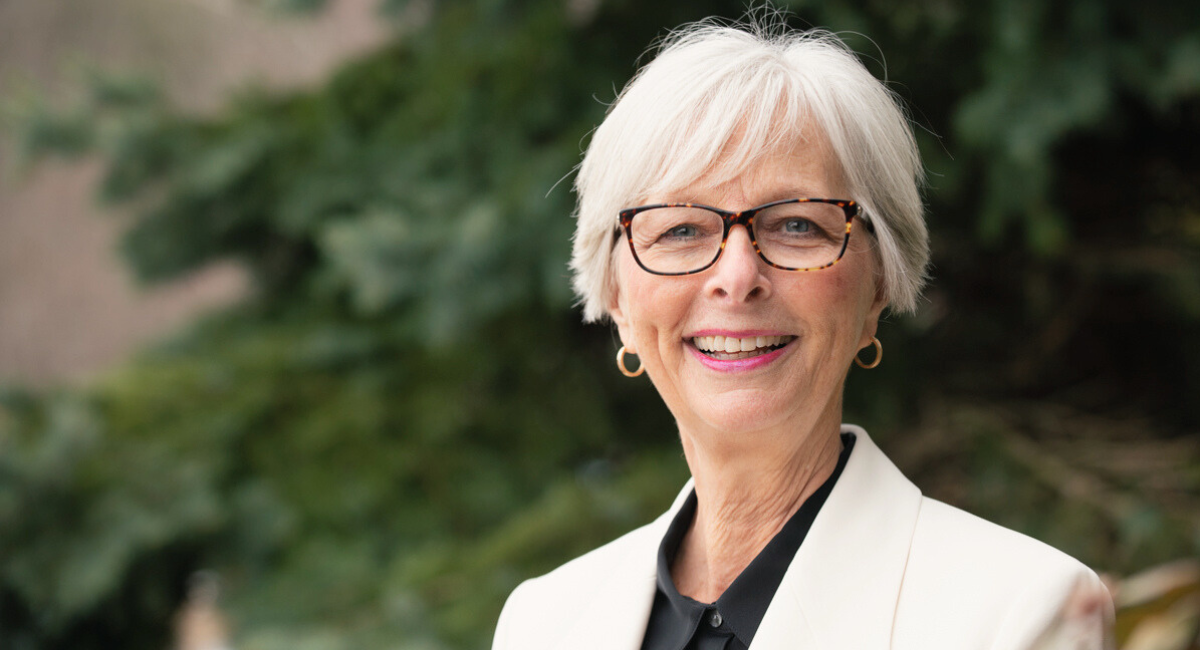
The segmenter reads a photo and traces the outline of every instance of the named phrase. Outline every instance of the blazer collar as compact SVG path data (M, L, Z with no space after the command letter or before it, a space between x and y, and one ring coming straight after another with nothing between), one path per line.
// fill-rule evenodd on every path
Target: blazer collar
M556 650L639 650L649 618L656 590L657 551L671 521L693 489L693 480L689 479L669 509L651 523L630 533L627 542L628 550L620 564L607 567L606 575L599 577L594 596L577 621L556 646Z
M843 425L842 431L855 433L857 441L845 468L788 569L757 632L749 650L781 650L801 647L828 648L889 648L895 609L921 499L920 492L883 454L860 426ZM694 487L690 479L669 510L650 524L629 534L626 557L598 582L595 597L557 647L563 650L639 650L655 594L657 549L672 519Z
M843 472L784 577L750 650L767 650L807 646L819 648L890 648L894 616L921 501L920 490L899 471L859 426L843 425L842 430L854 433L859 439Z

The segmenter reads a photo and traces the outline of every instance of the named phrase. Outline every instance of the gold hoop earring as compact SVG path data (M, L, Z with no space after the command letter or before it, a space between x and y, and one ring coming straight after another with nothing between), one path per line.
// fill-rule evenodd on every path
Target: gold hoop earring
M882 359L882 354L883 354L881 342L873 336L871 341L875 348L876 352L876 357L872 363L868 364L864 364L856 355L854 359L855 363L860 367L866 369L872 369L878 366Z
M618 368L622 374L628 377L636 377L641 375L645 370L639 359L639 368L635 371L631 371L626 368L624 357L627 351L624 345L618 350L616 360Z

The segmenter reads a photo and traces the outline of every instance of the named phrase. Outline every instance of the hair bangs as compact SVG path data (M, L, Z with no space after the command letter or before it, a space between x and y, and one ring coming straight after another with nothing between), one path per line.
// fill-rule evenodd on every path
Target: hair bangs
M638 171L639 183L633 187L633 200L640 202L666 199L687 200L678 193L699 184L715 186L739 177L765 159L809 140L811 128L806 97L798 93L795 82L783 69L753 69L753 74L745 75L736 69L725 70L725 75L710 77L697 101L671 114L653 129L654 137L642 144L634 155L644 163Z

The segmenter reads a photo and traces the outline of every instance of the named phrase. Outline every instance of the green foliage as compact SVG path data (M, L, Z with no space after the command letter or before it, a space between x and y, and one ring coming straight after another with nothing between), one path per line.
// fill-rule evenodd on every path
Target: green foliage
M343 68L318 91L279 96L246 90L216 119L181 117L152 90L131 80L99 78L82 106L60 112L30 103L20 133L29 154L100 152L109 164L99 196L139 208L122 248L138 277L157 283L231 257L252 270L257 292L247 304L196 325L83 390L37 395L13 389L0 402L0 628L16 647L161 647L188 574L204 566L221 571L241 648L484 647L504 596L516 583L646 521L666 505L686 476L669 416L645 382L628 382L612 369L613 337L601 327L582 328L570 304L566 265L572 227L569 175L590 132L648 44L666 28L711 14L737 17L741 2L652 3L612 0L586 12L560 0L437 3L426 27ZM1013 424L1010 407L965 408L966 395L990 405L1031 400L1152 423L1121 439L1133 443L1168 441L1200 423L1200 350L1175 346L1200 334L1200 162L1186 144L1200 134L1200 10L1181 3L890 2L793 3L799 21L866 33L878 44L846 36L913 106L931 182L936 285L919 316L883 325L889 357L878 371L851 374L847 419L866 423L927 491L1059 544L1094 565L1122 570L1200 549L1200 538L1176 494L1197 490L1196 458L1163 490L1139 483L1125 465L1074 467L1112 488L1122 507L1077 498L1027 448L1041 443L1069 458L1089 442L1070 427Z

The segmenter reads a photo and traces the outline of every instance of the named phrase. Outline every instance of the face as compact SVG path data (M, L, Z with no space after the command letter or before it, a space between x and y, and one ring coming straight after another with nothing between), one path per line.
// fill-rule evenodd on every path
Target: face
M877 265L865 227L856 219L847 251L838 263L826 269L800 272L775 269L758 258L744 226L734 226L718 263L698 275L657 276L639 268L624 240L618 242L617 289L608 306L624 346L638 357L684 432L726 441L756 433L816 426L824 418L840 423L842 383L857 351L871 342L884 301L876 279ZM851 199L830 156L820 147L801 147L772 157L733 180L714 186L701 182L670 195L647 197L647 202L691 201L730 210L742 210L780 199L806 197ZM730 339L738 339L738 354L714 351L721 341L724 337L724 350L732 350Z

